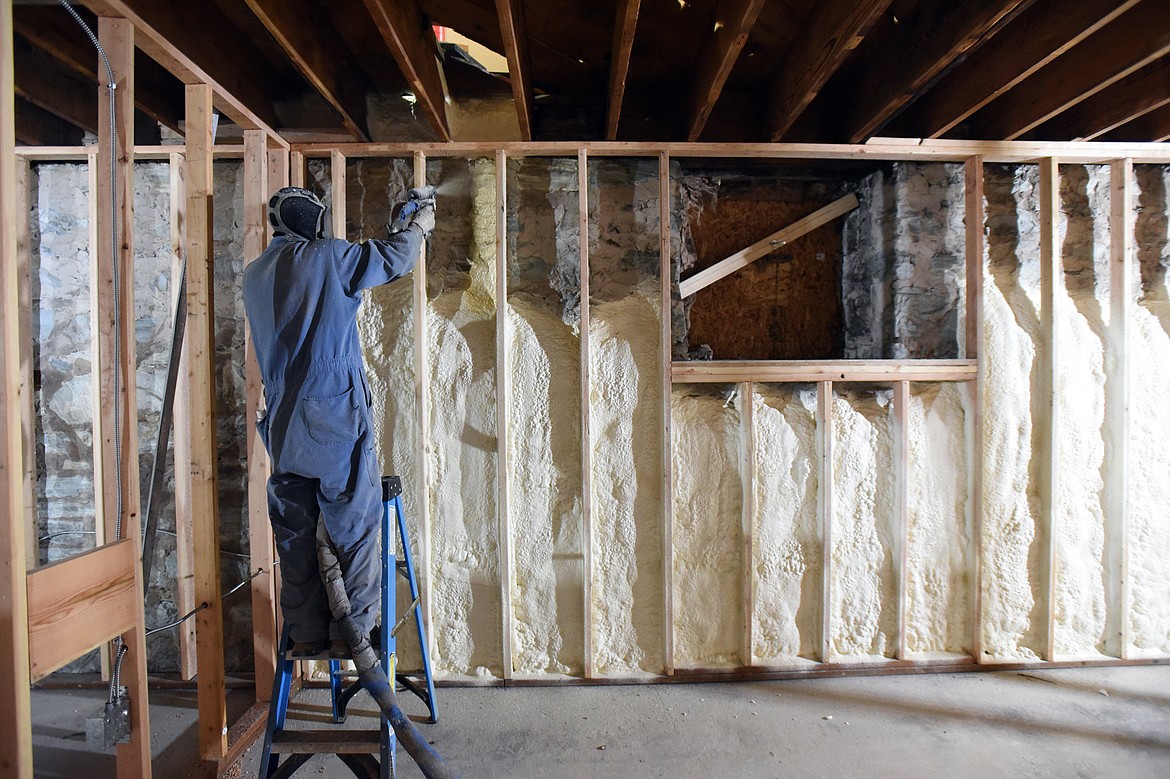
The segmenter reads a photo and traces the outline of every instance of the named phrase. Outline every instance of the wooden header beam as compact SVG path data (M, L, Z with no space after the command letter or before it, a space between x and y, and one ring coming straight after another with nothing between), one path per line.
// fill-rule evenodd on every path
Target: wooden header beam
M625 91L640 5L640 0L619 0L615 12L607 108L606 130L606 138L611 141L616 140L620 119L620 115Z
M821 0L815 7L796 35L776 72L777 76L771 87L770 138L775 142L781 139L855 48L861 36L885 11L892 0Z
M708 119L764 5L764 0L731 0L717 5L713 29L708 32L702 44L689 106L687 139L691 142L697 141Z
M534 98L526 26L522 0L496 0L496 8L509 69L509 75L518 117L521 140L531 141L533 136L533 108Z
M672 362L671 375L675 383L796 383L829 381L886 383L905 381L934 382L963 382L975 379L978 371L977 360L830 360L808 361L755 361L745 360Z
M686 298L798 238L820 227L858 207L859 203L856 196L851 193L776 232L679 283L680 297Z

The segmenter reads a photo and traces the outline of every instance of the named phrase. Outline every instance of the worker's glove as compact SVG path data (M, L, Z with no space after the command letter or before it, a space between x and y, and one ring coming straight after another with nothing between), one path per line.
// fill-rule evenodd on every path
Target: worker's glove
M388 232L392 235L406 229L413 223L418 223L422 229L425 237L429 236L435 225L434 208L435 204L436 188L427 186L409 190L407 200L398 203L392 208L391 221L387 226Z
M413 224L421 228L424 240L429 238L436 225L435 206L433 202L423 204L418 210L412 221Z

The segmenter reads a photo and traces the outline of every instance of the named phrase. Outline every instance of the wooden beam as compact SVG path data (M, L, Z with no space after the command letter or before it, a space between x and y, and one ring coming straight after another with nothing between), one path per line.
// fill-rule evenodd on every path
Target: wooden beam
M833 657L832 642L831 595L832 553L833 485L833 416L832 411L834 394L832 381L821 381L817 383L816 428L817 470L817 504L819 527L822 545L821 554L822 569L821 590L820 659L824 663L831 662Z
M249 533L249 551L252 572L264 571L250 583L252 612L256 701L269 701L275 672L278 637L275 618L276 596L274 577L273 535L267 508L267 481L270 470L267 451L256 430L255 421L263 404L263 387L249 325L245 318L244 350L245 396L245 447L247 462L247 510ZM270 193L267 145L264 133L258 130L247 130L244 134L245 155L243 164L244 174L243 210L244 224L244 257L245 267L263 252L267 244L267 201Z
M418 0L364 0L366 7L411 86L419 103L442 142L452 140L445 108L447 98L444 78L432 27L425 21Z
M983 501L985 436L983 425L984 383L984 364L982 360L984 336L983 307L983 274L985 207L984 202L984 166L982 157L973 157L965 162L965 257L966 273L964 358L976 361L977 371L975 379L967 384L968 404L966 423L968 447L968 467L970 496L968 502L971 533L972 632L970 652L977 662L983 661L982 617L983 613Z
M1042 138L1066 138L1080 140L1092 140L1162 107L1170 106L1170 57L1164 57L1092 96L1037 128L1032 134Z
M331 155L330 173L331 189L331 202L330 207L331 221L331 230L334 237L345 239L347 234L346 217L346 191L347 187L346 158L342 152L334 151Z
M32 297L29 187L31 183L30 163L25 159L17 158L15 162L16 184L14 199L15 204L13 229L16 239L16 280L19 305L18 324L19 391L21 406L22 465L25 539L26 545L25 565L29 571L39 566L39 553L36 484L36 421L34 375L34 351L35 341L32 329Z
M81 144L85 134L81 128L57 116L22 98L16 98L15 103L15 134L18 143L39 146L45 146Z
M897 632L895 657L899 660L908 660L907 629L908 590L907 579L910 510L909 505L910 466L909 427L910 386L909 381L898 381L893 386L894 455L895 509L895 546L894 559L896 582L896 618Z
M1145 114L1097 138L1101 141L1122 141L1134 138L1148 139L1157 142L1164 142L1170 140L1170 104ZM1127 154L1126 158L1133 158Z
M304 187L306 176L306 160L303 154L299 152L291 152L289 162L289 185L296 187Z
M936 138L948 132L995 99L1013 88L1136 4L1140 0L1081 0L1073 4L1062 0L1037 0L1011 21L1010 26L961 61L908 108L898 122L900 127L915 128L914 132L925 137Z
M1123 659L1130 658L1132 645L1130 608L1132 603L1129 570L1129 469L1131 460L1129 399L1130 395L1130 322L1134 307L1134 251L1133 166L1130 160L1119 160L1110 166L1110 299L1106 365L1105 436L1110 468L1105 486L1105 513L1106 551L1109 567L1106 592L1107 613L1106 650Z
M1037 517L1037 537L1041 542L1040 589L1046 626L1042 632L1044 642L1043 655L1047 661L1055 661L1055 609L1057 554L1055 546L1055 521L1058 498L1060 407L1059 375L1060 335L1055 309L1063 288L1063 270L1058 227L1060 204L1058 164L1056 158L1046 158L1040 165L1040 203L1041 297L1040 304L1041 338L1038 370L1040 418L1033 421L1040 431L1037 440L1039 513Z
M194 530L195 594L197 603L208 606L197 613L199 744L203 760L219 760L227 751L227 736L220 574L215 383L212 174L212 87L203 85L188 85L186 119L187 271L190 400L189 413L191 444L191 510Z
M527 33L522 0L495 0L496 9L509 70L509 75L518 116L521 140L531 141L533 137L533 105L534 99Z
M745 44L758 16L764 5L764 0L732 0L717 5L712 30L708 31L701 47L689 104L687 140L691 142L697 141Z
M509 504L510 500L508 473L510 442L511 379L510 350L510 334L508 325L507 274L507 154L497 150L495 161L496 207L496 346L498 478L497 489L497 510L501 598L503 679L508 680L512 678L514 667L513 629L512 539Z
M126 539L44 566L28 575L28 636L30 652L29 671L33 682L121 634L131 631L135 625L141 590L135 587L135 560L137 556L135 539Z
M663 461L662 501L664 597L664 671L667 676L673 675L675 670L674 645L673 538L673 462L672 407L673 391L671 373L673 342L672 318L674 277L670 229L671 217L670 158L666 152L659 153L659 233L660 255L660 308L661 334L660 349L663 415L662 443Z
M16 31L33 45L50 56L68 71L91 83L95 76L94 65L98 57L96 50L77 25L62 16L60 8L21 6L14 10ZM140 51L135 54L135 107L156 121L181 134L182 101L179 83L157 63Z
M749 381L740 383L738 387L740 412L740 466L743 500L742 509L743 561L743 604L744 622L743 643L741 649L741 663L745 666L754 666L754 611L757 576L754 539L757 508L755 487L756 477L756 452L754 410L754 383Z
M433 631L433 606L430 587L432 566L430 534L431 522L430 481L433 452L431 440L429 387L431 372L430 354L428 348L427 248L425 241L413 272L414 336L414 357L417 445L416 456L418 529L418 541L421 561L416 570L429 658L435 657L436 646ZM420 152L413 154L414 172L414 187L427 186L426 156Z
M1014 140L1141 68L1170 53L1170 27L1165 23L1166 7L1157 0L1145 0L1087 38L987 107L971 120L971 134L977 137L990 137Z
M101 335L103 328L102 317L111 304L101 298L111 295L112 283L111 276L112 260L102 261L103 257L98 249L100 240L98 230L102 220L98 197L99 183L99 169L96 148L91 147L91 153L86 157L88 236L88 245L94 249L90 253L90 350L93 368L91 372L92 428L94 474L103 476L95 480L95 546L106 544L108 521L105 474L111 471L106 462L111 457L112 446L106 446L107 432L114 428L114 403L105 401L113 392L112 370L107 364L110 360L102 355L112 347ZM109 652L102 652L102 681L109 681Z
M586 151L580 150L577 159L578 188L579 309L580 315L578 330L580 349L582 446L581 453L582 475L583 595L584 636L583 649L585 679L596 677L594 638L593 578L596 552L593 524L593 474L592 463L593 437L591 419L591 329L589 243L589 197L588 156Z
M776 76L769 90L771 97L769 138L774 142L781 140L798 118L858 45L861 37L886 10L892 0L824 0L815 6L795 36L776 71Z
M321 5L303 0L244 0L247 5L281 47L292 63L312 86L340 116L345 127L359 141L370 141L367 119L366 95L368 86L361 66L335 28Z
M857 208L859 204L856 195L851 193L783 228L684 280L679 285L680 297L689 297L704 288L806 234Z
M290 165L290 154L282 148L269 149L268 156L269 169L268 178L270 189L274 191L289 185ZM277 637L282 634L283 626L283 615L281 609L274 607L275 613L275 628ZM273 570L273 588L275 593L279 593L281 586L281 572L278 565ZM275 542L275 537L270 535L271 548L268 553L274 561L276 557ZM294 683L299 684L299 675L300 663L294 663ZM274 236L272 227L270 223L266 230L266 238L269 242ZM229 744L229 753L231 748Z
M40 66L36 63L22 61L16 72L16 95L41 109L86 131L94 134L98 134L98 105L93 98L92 84L70 76L52 67Z
M186 84L205 84L214 90L217 106L237 124L246 129L262 129L274 143L288 147L275 128L279 124L268 87L280 79L247 38L225 19L213 4L189 4L151 0L84 0L84 4L97 14L121 17L131 21L138 33L137 45L149 56Z
M20 396L19 299L17 273L17 234L18 206L14 122L14 68L11 2L0 3L0 369L0 441L5 442L4 463L20 462L21 400ZM16 779L33 779L28 620L25 555L26 546L24 522L0 521L0 753L5 772ZM0 508L8 518L23 516L25 499L22 472L7 466L0 471Z
M861 76L850 90L850 109L846 135L854 143L872 135L956 60L976 47L1028 0L927 0L885 37L882 44L862 66Z
M728 383L749 381L772 383L798 383L826 381L884 383L907 380L928 382L953 381L973 381L977 376L978 368L976 360L932 360L845 360L775 361L734 360L716 361L682 361L672 363L671 370L674 383Z
M618 131L623 100L625 91L640 5L640 0L618 0L615 10L609 79L606 126L606 138L611 141L616 139Z
M190 329L186 329L178 369L173 417L173 445L176 547L176 604L179 614L189 614L195 607L195 562L191 494L192 488L189 356L192 342ZM171 154L169 162L170 186L170 218L172 311L176 310L176 305L184 283L186 248L186 199L184 154L176 151ZM176 627L180 655L179 672L184 681L195 678L197 667L196 621L189 620Z

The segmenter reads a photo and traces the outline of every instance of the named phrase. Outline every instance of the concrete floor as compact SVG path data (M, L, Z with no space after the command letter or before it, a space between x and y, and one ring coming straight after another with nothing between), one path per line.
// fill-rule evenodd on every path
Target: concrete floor
M1148 667L804 680L776 682L544 688L440 688L440 724L420 726L464 779L578 777L888 777L1170 777L1170 667ZM114 777L113 757L85 752L84 719L99 710L105 694L99 690L36 690L33 696L36 777ZM167 690L151 694L156 779L183 779L202 775L195 762L194 692ZM321 727L328 717L328 693L316 689L300 694L290 711L290 727ZM352 776L338 760L330 756L314 758L296 776L338 778ZM256 776L259 748L254 745L239 763L239 776ZM405 752L399 752L399 777L421 776ZM373 703L364 694L355 699L353 713L373 714ZM234 693L229 700L234 710L248 707L247 693ZM345 728L363 727L374 721L351 717ZM422 713L422 704L410 697L408 711Z

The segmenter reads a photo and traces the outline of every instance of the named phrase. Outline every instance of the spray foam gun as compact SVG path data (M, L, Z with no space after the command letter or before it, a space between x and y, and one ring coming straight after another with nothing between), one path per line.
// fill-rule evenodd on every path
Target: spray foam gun
M421 209L427 206L433 207L436 202L437 189L433 185L409 189L407 200L395 204L391 213L391 221L387 226L389 234L398 233L408 228Z

